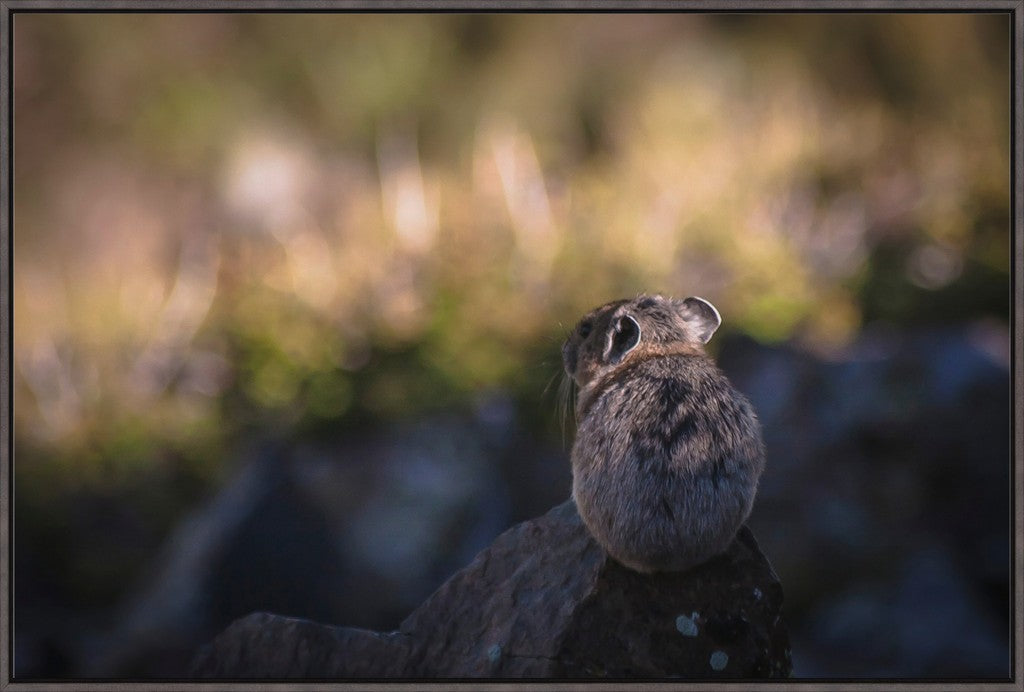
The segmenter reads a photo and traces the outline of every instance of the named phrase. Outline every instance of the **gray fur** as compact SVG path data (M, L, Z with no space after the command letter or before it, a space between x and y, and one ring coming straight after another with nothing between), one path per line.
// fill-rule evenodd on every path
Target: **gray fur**
M751 510L765 456L759 421L746 398L736 391L702 349L721 321L716 309L703 299L689 298L683 301L643 295L631 300L616 301L597 308L583 318L563 345L564 368L579 386L576 409L578 427L572 452L573 496L582 519L598 543L617 561L640 572L684 570L725 551ZM623 317L635 320L641 336L618 357L610 346Z

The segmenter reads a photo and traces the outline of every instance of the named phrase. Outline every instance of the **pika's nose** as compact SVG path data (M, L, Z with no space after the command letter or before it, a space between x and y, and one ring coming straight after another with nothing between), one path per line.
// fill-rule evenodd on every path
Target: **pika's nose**
M568 375L572 376L575 374L577 354L575 349L569 341L566 341L562 347L562 357L564 367Z

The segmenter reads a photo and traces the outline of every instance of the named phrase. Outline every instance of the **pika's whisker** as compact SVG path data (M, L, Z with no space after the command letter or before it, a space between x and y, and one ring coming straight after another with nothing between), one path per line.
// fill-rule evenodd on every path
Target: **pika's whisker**
M565 448L567 419L570 412L570 408L574 408L573 385L573 380L564 372L559 384L558 399L558 414L561 430L563 448ZM573 417L576 412L572 411Z
M552 385L560 373L557 370L549 379L546 385L542 391L541 397L546 396Z

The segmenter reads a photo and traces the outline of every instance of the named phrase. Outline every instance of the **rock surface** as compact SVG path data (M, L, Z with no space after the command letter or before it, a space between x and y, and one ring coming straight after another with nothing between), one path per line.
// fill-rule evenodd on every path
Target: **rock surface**
M197 655L192 672L201 677L264 678L419 678L520 677L691 678L787 677L792 670L788 634L781 617L782 588L746 526L725 554L687 572L649 576L635 573L608 559L587 532L570 500L536 519L519 524L503 534L410 614L396 632L384 633L321 624L259 612L236 621Z

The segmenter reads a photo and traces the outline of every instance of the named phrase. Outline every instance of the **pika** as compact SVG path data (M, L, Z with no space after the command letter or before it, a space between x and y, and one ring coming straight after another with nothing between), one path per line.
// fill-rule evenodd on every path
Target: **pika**
M697 296L679 300L656 295L641 295L634 299L610 302L591 311L580 320L562 347L564 369L577 386L576 411L577 432L571 453L572 493L580 516L591 534L612 558L631 569L643 573L686 570L725 551L750 512L766 457L759 421L748 400L738 392L708 356L704 347L722 321L714 305Z

